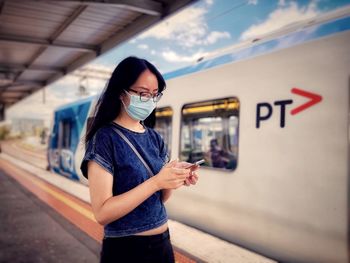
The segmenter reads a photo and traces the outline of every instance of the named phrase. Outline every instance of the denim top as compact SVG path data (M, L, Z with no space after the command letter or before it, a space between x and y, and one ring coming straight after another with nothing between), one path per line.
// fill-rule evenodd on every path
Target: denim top
M116 124L114 122L100 128L95 134L93 138L88 142L85 154L80 168L84 176L87 178L87 163L91 160L96 162L104 169L113 175L113 196L129 191L150 178L146 168L128 144L115 132L113 128L117 128L127 137L137 150L151 169L154 175L157 174L168 160L166 147L162 139L158 133L152 129L145 127L145 132L141 133L135 132ZM131 235L158 227L164 224L167 220L167 216L165 208L161 198L161 191L157 191L132 211L124 216L104 226L104 231L105 237L118 237Z

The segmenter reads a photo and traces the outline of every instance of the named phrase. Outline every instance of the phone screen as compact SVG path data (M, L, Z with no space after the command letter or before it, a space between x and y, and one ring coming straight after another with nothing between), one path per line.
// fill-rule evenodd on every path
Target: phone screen
M185 168L187 169L191 168L197 165L203 164L205 161L206 160L202 159L192 164Z

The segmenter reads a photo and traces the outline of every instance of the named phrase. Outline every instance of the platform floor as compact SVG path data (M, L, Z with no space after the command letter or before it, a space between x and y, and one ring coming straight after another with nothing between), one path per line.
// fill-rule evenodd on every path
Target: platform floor
M68 221L49 206L40 200L28 190L21 185L1 168L0 169L0 229L0 262L16 262L37 263L41 262L45 263L52 262L56 263L61 262L99 262L99 256L100 244L74 225Z

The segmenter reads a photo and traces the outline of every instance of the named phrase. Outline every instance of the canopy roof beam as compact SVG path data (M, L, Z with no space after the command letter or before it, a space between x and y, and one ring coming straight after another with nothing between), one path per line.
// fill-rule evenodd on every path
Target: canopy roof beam
M163 13L163 6L161 3L149 0L32 0L32 2L45 2L49 3L58 2L62 3L83 4L89 6L94 6L98 7L103 6L111 6L133 11L153 16L161 16ZM15 1L25 2L28 0L16 0Z
M4 34L0 34L0 41L12 42L26 44L38 45L46 47L54 47L65 48L74 49L83 52L97 52L98 48L97 46L88 45L82 44L74 44L69 42L48 40L38 38L23 36Z
M50 46L60 35L60 34L64 32L66 28L68 28L74 21L74 20L78 18L79 16L87 7L86 5L82 5L75 9L72 13L50 37L49 40ZM29 62L27 63L29 67L33 64L34 64L37 59L40 55L44 53L48 46L44 45L46 46L41 46L37 52L35 52ZM18 80L24 71L19 71L16 75L14 79L15 81ZM65 74L65 72L59 72L59 76L60 74L61 76ZM46 84L42 86L44 86L47 84L45 83Z
M42 65L30 65L12 64L0 64L0 72L4 72L2 71L9 72L13 72L27 70L37 71L54 72L65 72L65 69L61 67L48 66Z

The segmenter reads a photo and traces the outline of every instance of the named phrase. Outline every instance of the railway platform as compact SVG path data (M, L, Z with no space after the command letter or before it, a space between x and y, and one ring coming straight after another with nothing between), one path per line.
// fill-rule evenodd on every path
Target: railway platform
M24 187L14 178L7 173L10 167L1 160L0 177L0 198L1 202L0 211L0 229L1 233L0 238L0 262L87 262L98 262L99 252L99 243L80 230L71 223L60 216L56 211L36 197L32 192Z
M31 164L5 153L0 153L0 198L1 202L0 211L0 262L99 262L100 247L104 229L94 219L89 203L89 194L86 186L49 172L38 166ZM254 262L276 262L272 260L227 242L175 221L169 219L169 224L172 241L175 251L176 263L207 262L237 262L241 263Z

